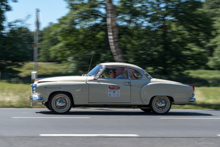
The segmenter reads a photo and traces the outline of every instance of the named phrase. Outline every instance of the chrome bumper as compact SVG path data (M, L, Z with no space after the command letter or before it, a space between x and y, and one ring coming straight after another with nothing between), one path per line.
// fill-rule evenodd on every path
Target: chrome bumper
M44 100L44 98L42 98L34 96L30 96L30 101L33 102L43 102Z
M189 98L189 102L196 102L196 98L191 98L193 97Z

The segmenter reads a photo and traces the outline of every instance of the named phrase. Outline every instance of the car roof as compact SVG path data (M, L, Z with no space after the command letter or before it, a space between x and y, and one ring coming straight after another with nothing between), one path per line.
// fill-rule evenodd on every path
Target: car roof
M138 66L132 64L119 62L107 62L105 63L100 63L100 65L113 66L127 66L131 67L142 70L142 68Z

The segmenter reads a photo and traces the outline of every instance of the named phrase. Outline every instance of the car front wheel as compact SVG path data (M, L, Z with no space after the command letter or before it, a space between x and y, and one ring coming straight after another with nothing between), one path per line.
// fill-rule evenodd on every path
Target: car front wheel
M48 102L46 102L45 105L50 111L51 109Z
M157 96L153 98L151 102L150 107L153 112L157 114L164 114L168 113L171 107L171 102L169 98L165 96Z
M68 113L70 110L72 106L72 100L70 96L64 93L59 93L52 95L52 96L49 102L49 109L50 107L52 111L56 113L62 114L64 113Z

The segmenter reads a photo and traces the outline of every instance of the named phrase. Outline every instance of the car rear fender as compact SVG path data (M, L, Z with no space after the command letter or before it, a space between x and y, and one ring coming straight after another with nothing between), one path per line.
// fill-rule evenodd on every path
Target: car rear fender
M159 84L148 84L142 87L141 92L141 98L143 102L143 103L148 104L150 104L151 99L155 97L156 96L165 96L169 97L172 102L176 101L175 100L174 97L174 93L172 89L176 86L172 84L160 83L161 84L157 83Z

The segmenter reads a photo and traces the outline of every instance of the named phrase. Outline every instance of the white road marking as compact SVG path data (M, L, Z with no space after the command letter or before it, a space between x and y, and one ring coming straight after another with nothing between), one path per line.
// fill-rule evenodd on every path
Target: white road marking
M220 134L218 134L216 135L220 137Z
M37 118L42 119L42 118L47 119L66 119L64 118L72 119L76 119L74 118L81 119L86 119L91 117L13 117L11 118L15 118L28 119L39 119Z
M55 137L137 137L140 135L134 134L39 134L39 136Z
M184 119L190 119L194 120L198 119L202 119L206 120L204 119L211 120L220 120L220 118L198 118L200 117L194 118L196 117L192 118L183 118L185 117L181 118L175 118L163 117L159 118L162 119L181 119L179 120Z

